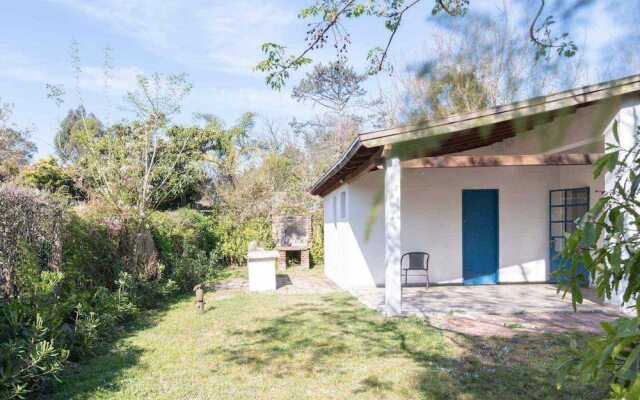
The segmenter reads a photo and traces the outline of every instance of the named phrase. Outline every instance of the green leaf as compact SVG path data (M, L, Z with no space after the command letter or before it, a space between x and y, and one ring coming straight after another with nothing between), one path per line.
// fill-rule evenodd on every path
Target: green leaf
M596 237L596 232L595 225L592 223L588 222L586 223L585 223L582 229L583 229L583 233L582 238L584 242L587 246L592 246L595 242L597 238Z
M607 168L609 172L613 172L616 167L618 164L618 159L619 153L620 152L617 151L609 153L609 157L607 159Z
M599 177L604 169L608 164L611 157L613 157L612 154L616 154L616 158L617 156L617 152L609 152L597 160L595 161L593 175L594 179Z
M612 129L613 134L616 144L620 145L618 126L618 120L616 119L614 119Z
M614 326L609 322L601 322L601 326L606 333L610 335L614 335L616 332L616 330Z
M638 374L635 380L631 386L628 393L626 398L631 399L636 399L640 398L640 374Z
M576 309L575 304L582 304L583 300L583 296L581 290L581 289L577 281L574 281L572 285L572 301L574 306L574 310Z

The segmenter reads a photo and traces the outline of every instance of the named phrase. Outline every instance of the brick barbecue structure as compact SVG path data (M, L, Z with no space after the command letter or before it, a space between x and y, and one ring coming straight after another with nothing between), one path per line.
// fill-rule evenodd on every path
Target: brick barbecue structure
M312 223L310 217L298 216L274 216L272 219L272 234L276 245L276 249L279 253L278 264L278 269L283 272L287 266L287 253L298 252L300 256L300 263L301 267L309 269L310 265L309 252L312 235Z

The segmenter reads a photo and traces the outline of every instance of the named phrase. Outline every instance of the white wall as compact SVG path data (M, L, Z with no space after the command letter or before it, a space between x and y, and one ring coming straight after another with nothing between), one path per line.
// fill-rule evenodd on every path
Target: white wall
M432 283L462 283L462 216L461 205L463 189L499 189L499 282L541 282L549 280L549 191L555 189L591 187L591 205L597 200L598 192L604 188L604 179L594 182L592 178L592 166L538 166L534 167L508 167L403 169L402 174L402 253L413 251L426 251L431 254L430 279ZM384 285L384 246L383 171L373 171L341 187L325 197L325 266L327 275L345 289ZM580 109L575 114L558 118L551 123L505 142L458 154L533 154L563 152L602 152L603 146L602 133L617 111L609 107L599 106ZM347 219L343 221L331 221L333 197L346 190L349 205ZM415 278L412 283L420 283L425 278Z
M592 203L602 188L602 182L593 182L591 166L568 166L564 167L507 167L451 169L404 169L402 179L402 252L423 251L430 253L430 278L432 283L462 283L462 189L499 189L499 282L543 282L549 279L549 190L590 186ZM382 172L374 172L349 185L352 212L350 216L348 237L351 251L349 265L343 265L348 271L350 284L354 287L384 285L384 235L382 222L383 210L374 211L375 219L368 240L365 233L376 192L382 185ZM423 282L421 277L409 281L414 283Z
M349 278L348 271L350 250L354 243L351 237L351 228L348 219L342 217L341 210L342 203L340 200L340 193L344 192L347 197L346 204L348 209L349 200L347 184L341 187L324 198L324 242L325 274L342 288L349 289ZM348 218L349 209L344 210Z

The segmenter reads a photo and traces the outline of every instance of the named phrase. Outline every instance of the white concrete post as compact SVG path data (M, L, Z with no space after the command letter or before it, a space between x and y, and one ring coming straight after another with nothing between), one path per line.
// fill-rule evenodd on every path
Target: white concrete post
M637 99L629 99L621 104L620 109L615 118L618 122L618 133L620 144L623 150L620 154L619 158L624 158L635 144L637 139L637 127L640 126L640 106ZM613 304L619 307L622 306L622 298L627 286L627 282L620 282L619 290L613 293L611 298L606 298L604 303ZM617 171L605 173L605 191L613 190L615 184L619 177ZM605 132L605 143L615 143L612 126L612 122ZM619 310L627 312L626 305Z
M401 261L401 167L399 158L391 158L385 160L385 181L384 179L385 203L385 313L388 316L396 316L400 315L402 310Z

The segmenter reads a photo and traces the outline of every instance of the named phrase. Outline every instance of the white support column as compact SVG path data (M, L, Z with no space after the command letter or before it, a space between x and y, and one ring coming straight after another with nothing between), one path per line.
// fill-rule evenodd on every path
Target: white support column
M640 105L637 99L629 99L621 104L620 109L615 118L618 123L618 133L620 145L623 150L619 157L623 158L627 156L628 152L634 145L638 139L636 134L638 126L640 126ZM604 302L610 304L620 307L622 304L622 297L627 286L627 282L620 282L619 290L612 293L612 298L605 298ZM615 171L614 172L605 174L605 191L613 190L615 184L619 177L619 172ZM615 143L615 139L613 133L613 121L605 132L605 143ZM626 305L619 310L628 312L627 305Z
M402 310L401 261L401 167L399 158L391 158L385 160L384 188L385 198L384 208L385 212L385 314L388 316L396 316L400 315Z

